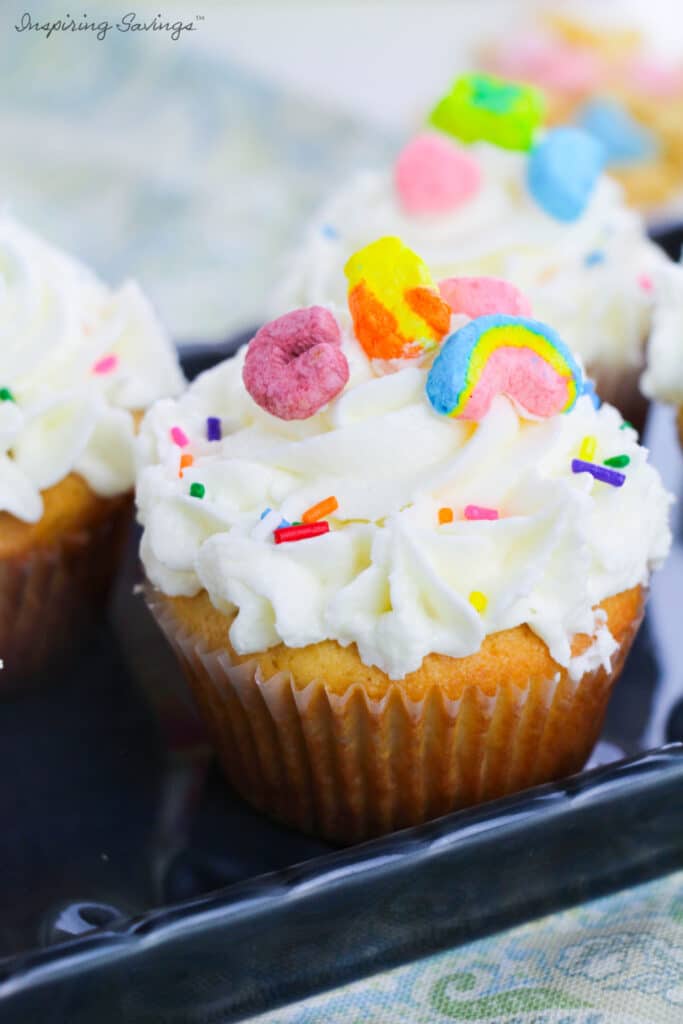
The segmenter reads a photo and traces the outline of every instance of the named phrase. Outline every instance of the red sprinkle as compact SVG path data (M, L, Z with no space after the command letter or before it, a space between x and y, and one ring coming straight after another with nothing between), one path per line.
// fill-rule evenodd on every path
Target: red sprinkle
M107 374L115 370L118 364L118 356L114 354L110 354L101 358L92 366L93 373L102 375Z
M183 430L178 426L173 426L170 431L170 435L175 444L183 448L189 444L189 439Z
M645 273L641 273L638 278L638 283L641 289L646 292L650 292L653 290L654 286L651 276Z
M475 505L469 505L465 507L464 512L465 519L470 520L497 520L499 517L499 513L497 509L488 508Z
M324 534L330 531L330 527L328 521L321 521L308 524L295 525L276 529L274 532L275 543L293 542Z

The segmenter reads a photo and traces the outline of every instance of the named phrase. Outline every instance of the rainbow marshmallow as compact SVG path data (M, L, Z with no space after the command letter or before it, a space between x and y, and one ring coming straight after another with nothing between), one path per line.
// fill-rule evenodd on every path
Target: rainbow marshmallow
M446 339L429 373L426 388L428 399L438 413L458 418L479 421L487 414L494 396L504 394L511 398L522 412L532 418L543 418L569 411L582 391L583 381L582 372L568 348L551 328L535 320L499 314L475 318Z

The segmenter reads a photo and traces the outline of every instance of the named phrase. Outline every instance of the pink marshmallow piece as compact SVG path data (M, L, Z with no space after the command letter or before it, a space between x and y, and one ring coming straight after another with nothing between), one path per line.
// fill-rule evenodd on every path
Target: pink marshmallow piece
M456 277L444 279L438 286L441 296L448 304L454 313L466 315L473 319L484 315L499 314L528 317L532 312L530 302L522 292L509 282L498 278L481 276L483 277Z
M570 95L598 87L603 77L603 69L599 60L595 55L540 36L530 36L512 40L495 54L491 63L494 70L504 77L529 82L549 90Z
M186 447L189 443L189 439L183 430L178 426L173 426L170 431L170 436L175 444L180 447Z
M629 68L629 77L640 90L651 97L663 99L671 98L683 92L683 67L658 61L652 58L639 58L632 63Z
M343 390L349 378L349 366L341 345L341 334L336 320L330 311L320 305L292 311L267 324L260 329L249 344L243 370L243 382L253 400L268 413L284 420L299 420L311 417Z
M92 369L95 374L102 375L107 374L114 371L118 365L118 358L114 353L101 358L93 365Z
M456 209L470 199L478 191L481 181L481 171L477 162L468 154L447 138L431 133L424 133L415 137L400 153L394 169L395 183L401 205L408 214L434 214Z

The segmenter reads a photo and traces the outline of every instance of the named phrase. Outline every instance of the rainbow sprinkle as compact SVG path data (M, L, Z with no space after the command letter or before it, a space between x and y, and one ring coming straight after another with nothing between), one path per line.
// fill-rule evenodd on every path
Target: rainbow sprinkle
M609 457L602 463L606 466L617 468L623 468L629 465L631 460L629 456L625 454Z
M16 402L16 401L10 389L6 387L2 387L0 390L0 401L5 401Z
M276 544L298 541L325 534L330 530L329 522L325 521L306 524L305 523L284 527L280 527L274 531L274 539Z
M189 494L193 497L200 499L204 498L206 490L204 484L197 482L193 482L190 487Z
M180 459L178 476L182 478L185 469L193 465L194 459L191 454L183 453Z
M464 516L466 520L499 520L499 513L497 509L488 508L476 505L467 505L464 510Z
M454 518L454 514L452 508L447 507L443 507L438 510L438 521L440 525L448 524L453 522Z
M262 520L273 510L269 507L266 507L262 512L260 515L260 520Z
M210 442L222 440L222 429L220 417L211 416L207 418L207 438Z
M653 291L654 285L653 281L650 275L643 273L638 276L637 281L638 284L642 290L648 293Z
M488 603L487 597L482 592L476 591L472 591L469 596L469 601L478 613L483 614L486 610Z
M302 516L302 523L306 524L316 522L331 514L339 508L338 501L335 496L330 496L311 507L304 512Z
M630 421L626 420L624 420L619 429L621 430L628 429L634 430L636 429Z
M571 464L572 472L576 474L587 472L597 480L611 485L612 486L619 487L623 485L626 479L625 475L616 471L588 462L578 459L573 459Z
M189 439L183 430L178 426L173 426L170 431L170 436L174 443L180 447L186 447L189 443Z
M597 450L597 437L590 435L584 437L579 450L579 459L586 461L591 461L594 457Z
M113 372L117 368L119 360L117 355L113 354L109 354L101 358L93 365L92 370L94 374L103 375Z

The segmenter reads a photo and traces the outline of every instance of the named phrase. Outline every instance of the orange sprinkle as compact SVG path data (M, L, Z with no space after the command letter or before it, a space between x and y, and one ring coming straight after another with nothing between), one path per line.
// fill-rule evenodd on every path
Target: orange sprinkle
M446 507L441 507L438 512L438 520L441 525L453 522L454 518L454 514L452 508Z
M338 509L338 502L335 496L330 496L305 511L302 516L302 523L307 524L317 522L326 516L331 514Z
M182 478L184 470L189 467L193 465L194 460L192 455L186 453L181 455L180 459L179 470L178 476Z

